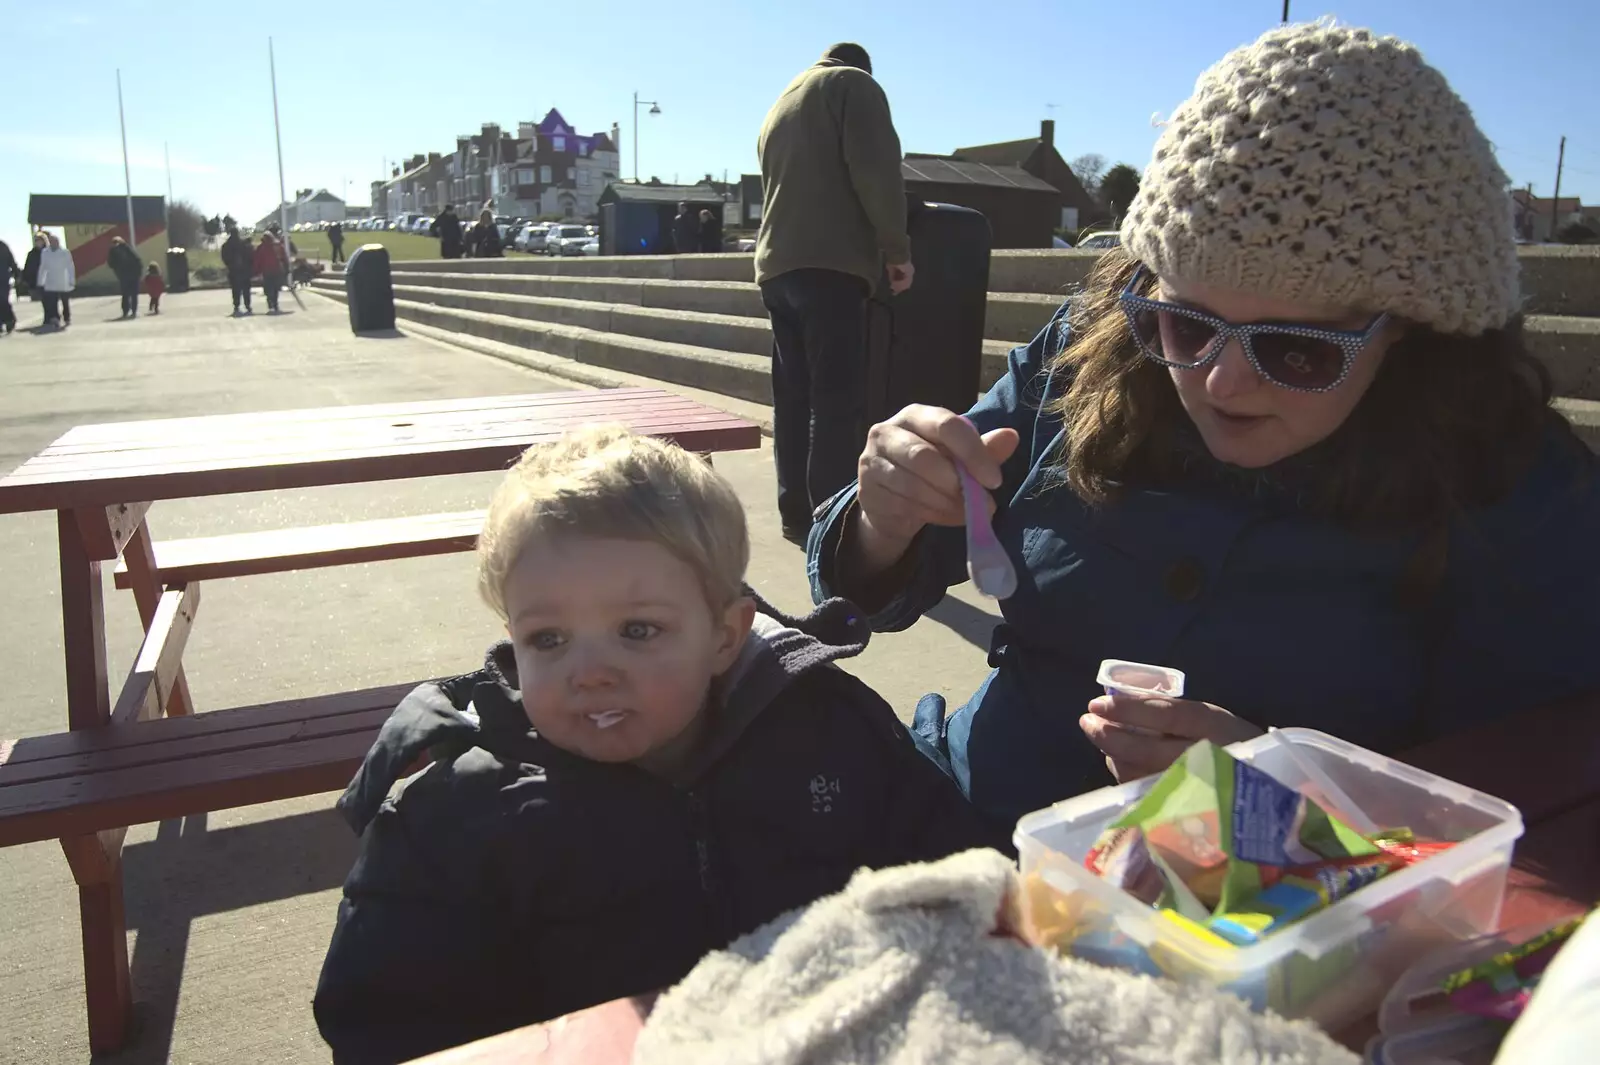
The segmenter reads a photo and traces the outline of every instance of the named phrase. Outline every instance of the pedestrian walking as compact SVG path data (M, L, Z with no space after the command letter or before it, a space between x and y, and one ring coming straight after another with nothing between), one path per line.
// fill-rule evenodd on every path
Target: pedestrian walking
M699 212L699 250L703 253L719 253L723 251L722 225L720 220L711 210L703 209Z
M251 304L251 280L254 273L253 250L248 240L242 236L235 223L228 228L228 237L221 247L221 256L228 275L232 298L234 316L254 313Z
M468 232L466 240L466 250L468 255L475 258L496 257L503 257L503 251L498 228L491 209L483 209L477 222Z
M859 44L841 43L790 83L767 114L758 142L765 205L755 255L756 276L773 328L772 389L774 404L774 447L780 516L785 537L800 541L811 529L813 510L855 479L864 430L866 370L865 303L886 264L891 292L905 291L912 279L900 146L884 91L873 78L869 54Z
M54 324L59 327L70 326L71 322L70 293L75 289L76 277L74 260L69 250L61 246L58 235L51 233L47 235L47 246L42 250L39 261L38 280L43 291L46 325Z
M143 291L149 298L148 313L152 315L159 313L160 300L165 290L164 280L156 263L150 263L142 284Z
M42 252L47 246L46 235L40 230L34 234L32 247L26 255L21 278L22 283L28 290L30 299L36 302L42 302L43 293L39 283L39 274ZM44 324L48 324L48 313Z
M688 254L698 252L700 239L700 223L698 218L691 210L687 202L679 202L678 213L672 221L672 232L674 243L674 250L679 254Z
M271 231L262 234L260 241L254 251L252 260L254 272L262 278L263 292L267 302L269 314L279 314L279 294L285 283L287 268L282 248Z
M452 205L446 204L441 212L430 225L429 230L430 234L439 238L441 257L445 259L461 259L463 249L462 224L459 218L455 213Z
M107 255L107 263L117 279L121 297L121 318L136 317L142 263L134 249L121 236L113 236Z
M342 226L340 222L335 221L330 223L326 232L331 246L331 262L336 265L345 261L343 250L344 235Z
M21 271L12 251L4 241L0 239L0 334L14 333L17 320L11 302L12 284L14 279L21 277Z

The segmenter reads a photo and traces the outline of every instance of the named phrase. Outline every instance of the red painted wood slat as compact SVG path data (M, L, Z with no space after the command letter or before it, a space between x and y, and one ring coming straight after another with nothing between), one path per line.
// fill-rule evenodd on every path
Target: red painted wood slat
M85 777L112 771L158 766L192 758L210 757L224 752L246 750L284 742L310 740L353 732L375 733L400 699L346 713L320 715L314 718L257 723L247 728L231 728L202 735L168 737L159 742L137 744L55 758L37 759L0 769L0 818L12 809L7 789L23 785ZM209 716L228 718L236 711L218 711Z
M162 583L183 583L308 569L473 550L484 515L482 510L355 522L345 524L255 532L162 542L155 545L156 562ZM114 573L118 588L130 587L131 576L121 564Z
M311 698L285 700L252 706L204 712L179 718L166 718L126 728L111 727L79 730L13 741L7 759L0 763L0 787L4 786L8 769L28 762L170 742L174 740L290 722L306 722L381 707L392 707L416 686L415 682L380 686Z

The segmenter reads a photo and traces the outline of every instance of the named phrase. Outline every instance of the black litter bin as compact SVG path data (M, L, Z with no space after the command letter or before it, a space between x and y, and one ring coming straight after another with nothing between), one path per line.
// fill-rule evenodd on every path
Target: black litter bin
M170 247L166 253L166 275L165 284L167 292L187 292L190 287L189 268L186 249L179 247Z
M394 329L396 318L389 254L382 244L366 244L352 252L344 268L345 286L352 330L357 333Z
M914 274L912 286L905 293L890 295L885 278L868 305L868 324L866 428L913 403L935 405L962 413L971 407L979 394L992 234L982 213L962 206L925 202L908 197L908 230Z

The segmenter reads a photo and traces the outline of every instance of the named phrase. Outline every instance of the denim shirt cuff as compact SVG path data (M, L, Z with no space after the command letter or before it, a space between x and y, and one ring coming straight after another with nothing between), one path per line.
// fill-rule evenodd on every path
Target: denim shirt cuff
M908 558L896 565L895 572L902 575L901 584L879 608L867 616L874 632L901 631L912 626L943 592L945 586L939 579L930 537L919 533L908 550ZM857 485L850 485L818 509L818 517L808 538L807 574L814 602L820 603L839 594L837 574L837 556L843 532L857 503Z

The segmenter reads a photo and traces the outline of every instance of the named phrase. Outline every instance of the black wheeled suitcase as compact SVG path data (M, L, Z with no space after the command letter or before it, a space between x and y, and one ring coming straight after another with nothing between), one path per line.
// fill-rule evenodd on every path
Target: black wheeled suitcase
M389 254L382 244L368 244L360 247L350 254L344 270L347 300L352 330L357 333L394 329L396 317Z
M935 405L962 413L971 407L979 394L990 259L991 232L986 218L978 211L956 205L929 203L908 196L908 231L915 274L911 288L892 296L884 279L868 305L866 427L884 420L911 403Z

